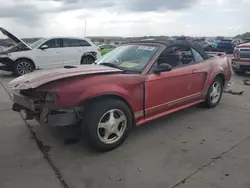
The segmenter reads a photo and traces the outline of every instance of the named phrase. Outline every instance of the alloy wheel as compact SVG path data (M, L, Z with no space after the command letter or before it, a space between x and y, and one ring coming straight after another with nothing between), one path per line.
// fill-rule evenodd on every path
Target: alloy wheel
M101 141L106 144L112 144L120 140L121 138L124 134L127 127L127 119L125 115L121 110L117 109L112 109L105 113L101 118L98 124L97 130L98 136L100 140Z
M19 62L16 69L19 75L22 75L32 72L32 66L29 62L25 61L20 61L22 62Z
M215 104L220 98L222 90L221 83L216 81L216 82L213 83L212 88L210 94L210 99L213 104Z
M83 58L82 60L82 64L92 64L94 62L92 58Z

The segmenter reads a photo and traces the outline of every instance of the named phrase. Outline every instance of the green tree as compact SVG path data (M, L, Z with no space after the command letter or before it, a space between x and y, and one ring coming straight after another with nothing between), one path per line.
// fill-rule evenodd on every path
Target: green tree
M234 38L246 39L250 39L250 32L245 32L247 33L240 34L235 36Z

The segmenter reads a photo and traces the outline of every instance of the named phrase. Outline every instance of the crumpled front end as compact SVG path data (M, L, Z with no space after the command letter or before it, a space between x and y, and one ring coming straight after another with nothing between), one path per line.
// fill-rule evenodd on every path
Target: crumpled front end
M5 54L0 54L0 70L7 71L14 71L14 68L15 62Z
M80 107L76 107L67 109L61 109L57 110L56 103L58 99L58 95L55 93L38 91L33 89L29 89L27 90L23 90L17 91L13 93L13 105L12 110L18 112L24 111L26 121L27 120L31 120L35 119L40 122L48 124L52 126L69 126L75 124L81 119L81 115L80 115L82 110Z

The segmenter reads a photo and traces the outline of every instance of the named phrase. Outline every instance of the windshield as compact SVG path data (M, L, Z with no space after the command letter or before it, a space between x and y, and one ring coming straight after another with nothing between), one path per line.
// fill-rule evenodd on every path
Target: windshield
M31 48L35 48L45 41L47 39L42 38L38 40L30 45Z
M123 70L128 70L142 72L145 67L155 54L159 48L158 46L142 45L124 45L116 48L102 57L95 62L98 64L108 65L111 66L116 67Z

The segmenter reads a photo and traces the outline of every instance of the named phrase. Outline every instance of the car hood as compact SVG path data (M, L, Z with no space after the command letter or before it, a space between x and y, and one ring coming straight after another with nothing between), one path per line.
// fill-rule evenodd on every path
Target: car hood
M29 49L33 49L21 39L16 36L3 28L0 27L0 31L6 36L16 43L16 44L20 44L21 43Z
M237 48L250 48L250 43L242 43L244 44L237 45Z
M120 73L123 71L122 70L105 66L99 65L81 65L77 66L73 66L57 67L50 69L45 69L33 72L19 77L13 80L8 84L13 87L14 90L18 90L33 89L43 85L50 82L62 79L76 76L89 75L95 74L116 73Z

